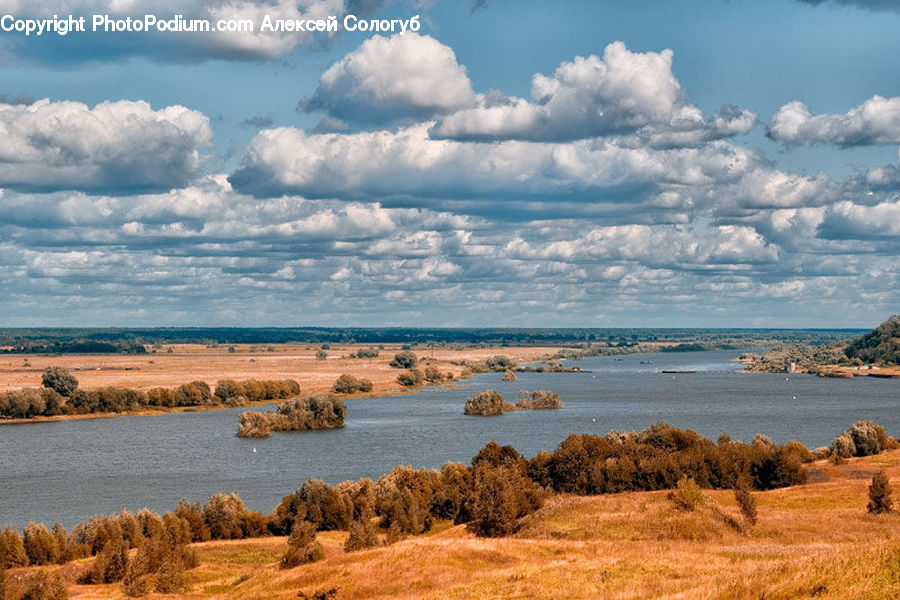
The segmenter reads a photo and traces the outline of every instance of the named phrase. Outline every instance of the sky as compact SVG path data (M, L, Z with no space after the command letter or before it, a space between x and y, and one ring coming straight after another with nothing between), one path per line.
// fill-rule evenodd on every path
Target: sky
M873 327L900 308L900 2L885 0L631 0L627 1L443 0L0 0L0 72L0 326L148 326ZM143 20L148 14L160 19L242 19L255 23L253 32L91 32L93 15ZM87 32L25 36L14 25L53 17L86 16ZM325 20L336 16L337 32L260 31L263 19ZM395 31L348 31L344 24L374 20L394 23Z

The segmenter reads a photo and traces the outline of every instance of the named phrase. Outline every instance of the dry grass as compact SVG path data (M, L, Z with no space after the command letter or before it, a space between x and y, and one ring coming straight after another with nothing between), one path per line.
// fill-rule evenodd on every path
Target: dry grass
M297 380L305 393L329 390L337 377L345 373L372 380L376 393L401 389L395 379L400 370L392 368L387 364L400 349L398 345L386 345L376 359L353 359L345 358L354 351L371 345L332 345L327 360L316 360L317 345L301 345L287 344L273 345L275 352L267 352L267 345L252 346L236 345L236 353L229 352L227 346L212 348L194 344L167 345L152 355L0 355L0 391L41 386L41 373L47 366L62 366L72 371L84 389L116 386L147 390L153 387L174 387L192 380L202 380L213 386L217 380L228 378L239 380L291 378ZM482 360L494 355L503 354L521 362L533 361L542 355L556 353L560 348L538 347L503 347L499 348L474 348L461 350L437 349L417 352L421 359L427 359L442 372L451 372L458 377L463 369L450 361Z
M197 544L201 566L191 572L192 590L186 599L286 599L338 587L337 600L414 599L463 599L688 598L773 600L793 598L882 599L900 598L900 513L874 517L865 511L869 472L884 467L900 492L900 450L875 457L852 459L840 467L818 462L810 467L820 471L819 483L755 494L759 507L759 524L743 536L729 521L740 517L731 491L704 491L710 500L692 512L676 509L663 492L618 494L596 497L557 496L524 522L517 536L503 539L477 539L460 526L441 523L436 534L410 538L394 545L344 555L342 549L345 532L320 533L327 560L282 572L276 564L287 546L284 538ZM72 598L115 598L121 595L119 586L71 586Z

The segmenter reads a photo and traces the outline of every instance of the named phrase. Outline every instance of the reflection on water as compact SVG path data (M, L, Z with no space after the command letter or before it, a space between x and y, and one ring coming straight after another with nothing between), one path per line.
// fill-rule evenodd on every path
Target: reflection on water
M500 382L501 373L481 375L460 384L461 389L427 389L419 393L378 399L348 400L348 425L342 430L275 435L266 439L249 440L236 438L238 409L154 416L57 422L0 427L0 523L21 527L31 519L51 523L59 518L68 526L91 515L147 507L160 512L173 507L181 497L199 501L216 492L237 492L252 509L269 512L281 498L309 478L318 477L330 482L378 476L398 464L435 468L447 460L467 462L489 440L510 444L529 457L541 449L552 449L570 433L604 434L610 430L640 429L659 421L697 430L714 440L722 431L747 441L760 431L780 442L795 438L812 447L824 445L857 419L872 419L884 425L889 433L900 434L900 380L861 378L848 380L799 375L733 373L740 350L593 358L577 361L585 373L522 373L516 382ZM554 411L523 411L487 418L463 416L464 399L489 386L514 401L519 389L549 389L559 392L565 407ZM695 370L695 374L662 374L661 370Z

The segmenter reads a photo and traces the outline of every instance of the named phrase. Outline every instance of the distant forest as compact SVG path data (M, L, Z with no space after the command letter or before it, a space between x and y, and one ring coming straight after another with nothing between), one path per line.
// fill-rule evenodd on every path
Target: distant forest
M446 328L334 328L303 327L297 328L14 328L0 329L0 353L45 353L54 354L123 353L141 354L147 351L145 347L160 344L195 343L209 345L217 344L330 343L390 343L414 346L445 345L535 346L540 345L576 346L597 345L622 347L651 342L672 342L683 345L679 350L722 349L762 347L774 341L786 343L826 344L854 337L864 330L712 329L689 328Z

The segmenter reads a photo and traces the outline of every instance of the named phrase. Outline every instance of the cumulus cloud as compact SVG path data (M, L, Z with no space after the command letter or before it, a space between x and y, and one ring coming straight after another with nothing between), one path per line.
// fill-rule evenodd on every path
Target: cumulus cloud
M669 50L642 53L629 51L621 41L606 46L603 56L576 57L573 61L562 63L551 77L536 73L532 80L531 99L481 97L479 106L461 110L440 119L431 132L434 137L477 141L500 140L563 141L643 131L656 145L669 146L694 144L746 132L756 123L756 114L732 106L724 107L712 120L705 120L700 110L689 103L672 71L673 52Z
M187 35L175 33L154 33L142 35L108 33L46 38L38 45L23 37L11 34L5 38L4 50L12 57L53 63L114 60L132 56L140 56L163 61L195 61L213 58L248 60L271 60L287 55L299 46L328 42L336 34L293 31L261 31L260 27L266 14L274 20L316 20L334 16L340 19L347 14L365 15L381 7L383 0L161 0L68 0L63 10L58 1L48 0L26 1L20 0L0 0L0 13L26 17L46 18L50 15L63 13L84 16L90 21L93 14L105 14L113 18L143 18L145 14L155 15L162 20L181 15L186 19L208 19L214 26L218 19L253 20L254 31L194 33Z
M900 143L900 97L885 98L877 95L843 114L813 114L808 106L802 102L796 101L783 105L767 125L767 133L771 139L783 142L790 147L807 143L828 143L846 147L867 145Z
M431 37L408 32L387 38L377 35L368 39L359 47L334 64L321 76L319 86L310 98L301 102L301 109L307 112L323 110L333 119L366 123L377 123L408 119L421 120L474 105L475 95L464 67L458 64L454 51Z
M145 102L103 102L92 108L77 102L52 102L46 99L29 104L0 104L0 186L36 190L68 189L133 191L166 189L183 186L198 173L202 162L200 149L211 142L212 134L208 118L201 113L177 105L154 110Z
M598 192L665 185L696 185L733 180L756 167L760 161L753 152L721 142L695 148L660 150L644 147L619 146L614 143L584 140L565 144L540 144L514 141L488 145L433 139L428 135L428 122L394 131L382 131L347 134L308 134L292 127L261 131L251 142L238 169L230 178L237 189L262 196L294 193L319 197L363 197L409 195L421 197L449 196L462 197L482 196L503 197L529 195L568 197L588 194L596 201Z
M895 200L882 202L871 206L857 204L850 201L842 201L830 206L826 212L823 221L819 227L819 233L822 237L836 239L858 239L863 240L882 239L896 241L900 235L900 201Z

